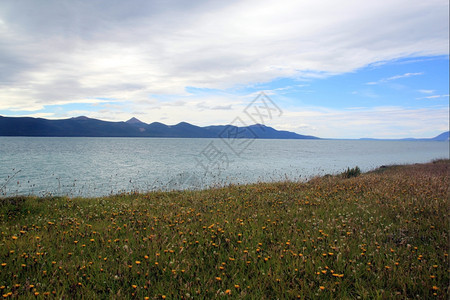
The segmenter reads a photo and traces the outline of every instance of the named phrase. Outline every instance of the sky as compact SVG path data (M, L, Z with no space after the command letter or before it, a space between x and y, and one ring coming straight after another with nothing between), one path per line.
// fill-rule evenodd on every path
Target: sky
M262 92L281 113L266 116L259 122L277 129L327 138L380 138L433 137L449 129L449 0L383 0L375 1L345 0L291 1L285 0L195 1L173 0L94 1L62 0L2 0L0 4L0 116L25 116L58 119L85 116L110 121L125 121L134 116L145 123L160 122L170 125L185 121L199 126L229 124L238 118L248 125L255 123L245 113Z

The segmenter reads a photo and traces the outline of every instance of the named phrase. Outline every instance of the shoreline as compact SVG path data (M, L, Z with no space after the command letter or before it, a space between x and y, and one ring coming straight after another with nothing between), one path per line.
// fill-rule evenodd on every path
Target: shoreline
M216 183L206 187L182 188L176 189L157 188L147 191L141 191L137 190L133 191L119 191L116 193L104 195L92 196L77 196L52 194L51 192L44 192L49 195L36 195L32 194L24 195L9 195L11 196L0 195L0 200L10 198L15 198L19 197L24 198L55 198L78 199L96 199L135 195L145 195L153 193L193 192L205 192L210 190L241 187L258 185L285 184L287 183L292 184L305 184L311 181L316 181L322 178L328 178L341 179L341 177L345 175L346 171L344 169L343 172L331 174L315 175L311 175L300 180L293 180L289 179L283 180L263 181L259 181L247 183ZM438 158L424 163L412 163L384 165L363 172L359 171L358 176L361 175L380 172L392 168L398 168L419 165L426 165L449 161L450 159L442 158ZM360 169L357 165L354 167ZM278 175L282 177L287 175ZM350 168L348 166L347 172ZM11 179L16 175L14 174Z

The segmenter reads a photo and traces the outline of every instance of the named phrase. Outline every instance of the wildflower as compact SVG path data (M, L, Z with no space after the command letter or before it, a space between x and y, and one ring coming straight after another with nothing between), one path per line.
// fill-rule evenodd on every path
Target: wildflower
M321 290L325 290L325 287L324 286L320 286L319 289Z

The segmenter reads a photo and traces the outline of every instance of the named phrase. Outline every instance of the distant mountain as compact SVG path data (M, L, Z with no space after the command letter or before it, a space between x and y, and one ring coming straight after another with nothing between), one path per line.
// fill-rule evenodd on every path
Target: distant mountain
M285 131L279 131L264 125L257 124L246 127L248 130L243 131L240 127L229 125L210 126L204 127L208 130L218 135L222 133L222 134L240 134L246 138L252 138L256 137L266 139L299 139L299 135L293 132ZM305 135L301 135L301 139L318 139L317 137Z
M450 131L446 131L448 132L445 132L433 138L431 138L431 140L438 141L449 141L450 139Z
M449 131L445 132L444 132L435 137L431 138L407 138L401 140L418 141L449 141Z
M444 132L435 137L431 138L412 138L394 139L390 139L388 140L393 140L412 141L450 141L449 134L450 132L448 131L446 132ZM384 140L382 139L366 138L362 138L359 140Z
M136 118L132 118L125 122L111 122L94 119L83 116L68 119L50 120L41 118L19 117L4 117L0 116L0 136L41 136L64 137L156 137L191 138L249 138L272 139L318 139L318 137L302 135L293 132L285 131L279 131L273 128L263 125L258 124L245 127L238 127L230 125L224 125L200 127L184 122L179 123L171 126L156 122L148 124L141 121Z

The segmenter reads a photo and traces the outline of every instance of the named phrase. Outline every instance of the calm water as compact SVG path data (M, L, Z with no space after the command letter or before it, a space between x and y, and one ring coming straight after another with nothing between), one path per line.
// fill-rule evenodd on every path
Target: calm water
M449 142L389 141L311 140L243 140L195 139L123 138L68 138L0 137L0 196L29 195L101 196L123 192L139 191L201 188L230 183L245 183L288 179L295 180L306 180L312 176L342 172L348 167L359 166L364 172L382 165L428 162L434 159L449 157Z

